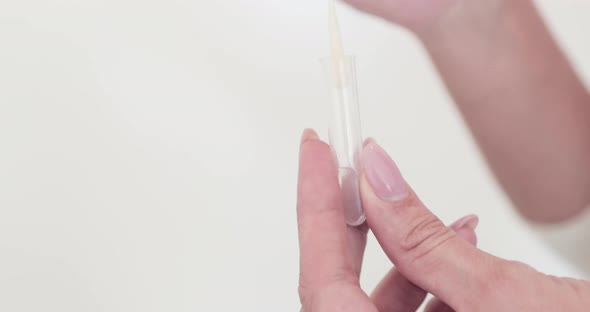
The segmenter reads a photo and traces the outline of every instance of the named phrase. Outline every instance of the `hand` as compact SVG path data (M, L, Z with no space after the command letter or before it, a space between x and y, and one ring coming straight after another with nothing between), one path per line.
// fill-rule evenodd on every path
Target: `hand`
M590 94L549 32L535 6L536 1L476 0L343 0L358 8L399 24L414 32L427 51L480 147L502 187L523 216L536 222L551 223L567 220L581 213L590 203Z
M415 311L423 301L426 292L433 294L437 299L429 304L428 311L586 311L590 305L590 284L584 281L546 276L523 264L499 259L475 248L474 220L448 228L425 207L404 180L395 164L376 143L370 142L364 147L363 158L364 173L362 177L361 188L368 225L375 235L386 254L396 266L385 278L370 298L360 288L358 279L366 235L363 229L346 227L344 220L334 164L328 146L319 140L313 131L307 130L303 136L301 148L298 199L298 217L301 255L300 296L304 311L381 311Z
M305 311L412 311L419 307L426 296L426 292L409 281L394 268L383 279L370 298L359 287L359 277L366 240L367 226L354 228L345 226L340 199L339 188L334 167L328 145L318 140L314 132L309 130L304 133L302 142L298 202L298 212L301 254L300 296ZM457 221L450 227L461 237L472 244L476 245L476 236L474 230L478 222L477 216L468 216ZM443 311L444 305L435 300L436 311Z
M418 28L425 25L433 23L448 12L459 0L344 0L344 1L361 10L381 17L411 29Z
M405 27L418 34L424 33L447 24L453 24L457 21L465 20L467 24L461 26L475 27L477 24L488 23L490 17L497 16L506 1L502 0L469 1L459 0L343 0L347 3L358 9L385 19Z

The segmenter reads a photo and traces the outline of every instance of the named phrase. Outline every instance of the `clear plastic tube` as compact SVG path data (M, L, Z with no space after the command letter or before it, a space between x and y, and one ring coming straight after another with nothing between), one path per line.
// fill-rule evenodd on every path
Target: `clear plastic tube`
M361 132L355 66L355 59L351 55L337 58L323 58L322 62L326 75L331 95L331 118L329 134L329 141L334 158L338 168L338 175L344 208L346 223L352 226L357 226L365 223L365 217L362 205L359 186L359 179L361 172L362 137Z

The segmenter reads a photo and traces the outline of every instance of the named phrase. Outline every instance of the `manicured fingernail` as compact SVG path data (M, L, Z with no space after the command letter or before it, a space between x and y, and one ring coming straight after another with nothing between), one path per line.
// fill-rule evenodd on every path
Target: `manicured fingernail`
M316 132L312 129L305 129L302 135L301 139L301 143L303 143L312 140L316 140L319 138Z
M370 138L366 138L363 142L363 147L364 147L371 143L376 143L376 142L373 138L369 137Z
M364 173L375 194L383 200L390 201L395 201L403 199L408 195L409 191L408 187L397 166L385 151L373 141L365 145L363 149L362 161L363 165Z
M479 218L475 215L469 215L460 219L455 222L450 226L453 230L457 231L463 228L469 228L474 231L477 227L479 223Z

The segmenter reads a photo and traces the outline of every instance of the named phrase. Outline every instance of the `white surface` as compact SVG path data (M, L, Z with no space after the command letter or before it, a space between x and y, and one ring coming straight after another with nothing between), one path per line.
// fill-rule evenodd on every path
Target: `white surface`
M305 127L327 130L327 106L318 58L327 53L326 5L320 1L162 1L82 1L0 0L0 311L297 311L298 263L295 210L297 147L301 130ZM347 49L359 57L358 70L364 134L373 136L389 150L426 203L448 223L469 212L481 215L480 247L501 257L525 261L546 273L582 276L581 270L560 257L515 215L490 175L419 45L411 36L397 28L350 10L339 10ZM584 77L590 77L590 42L585 34L590 25L588 1L542 1L542 7ZM368 248L363 284L370 289L391 266L372 239Z

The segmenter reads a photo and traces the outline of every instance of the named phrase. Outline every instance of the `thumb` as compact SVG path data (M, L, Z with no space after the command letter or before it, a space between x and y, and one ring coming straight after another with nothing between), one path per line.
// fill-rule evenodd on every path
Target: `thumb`
M374 142L370 142L364 146L362 158L364 172L361 182L363 204L369 225L386 254L404 276L421 288L431 293L448 304L456 310L473 310L486 292L487 278L491 274L496 258L478 250L455 234L453 230L445 225L425 207L403 178L396 165L383 149Z

